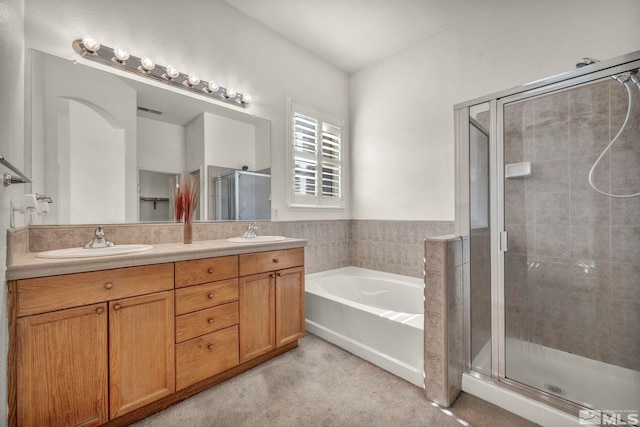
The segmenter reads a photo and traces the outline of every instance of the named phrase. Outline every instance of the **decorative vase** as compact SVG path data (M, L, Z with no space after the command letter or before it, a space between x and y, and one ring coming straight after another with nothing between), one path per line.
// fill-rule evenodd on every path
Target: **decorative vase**
M193 232L192 223L184 223L183 235L184 243L185 244L191 244L192 242L193 236Z

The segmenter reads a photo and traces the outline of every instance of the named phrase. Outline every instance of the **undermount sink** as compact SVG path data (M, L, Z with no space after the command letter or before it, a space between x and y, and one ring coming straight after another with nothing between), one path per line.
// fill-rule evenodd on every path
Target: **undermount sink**
M234 243L251 243L268 242L272 242L281 241L287 238L283 236L257 236L255 237L246 237L248 238L240 237L228 238L227 241Z
M38 253L35 257L42 258L56 259L75 258L79 258L100 257L127 254L148 251L154 247L150 245L140 244L127 244L123 245L118 245L110 247L86 249L81 247L47 251Z

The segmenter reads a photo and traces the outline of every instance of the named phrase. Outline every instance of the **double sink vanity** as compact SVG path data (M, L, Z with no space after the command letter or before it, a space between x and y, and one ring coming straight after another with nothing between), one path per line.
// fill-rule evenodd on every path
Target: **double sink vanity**
M237 243L225 240L196 241L192 244L170 243L156 245L143 251L114 256L75 258L40 258L29 252L8 266L10 347L9 352L9 424L15 426L70 425L126 425L162 409L296 347L304 332L304 240L285 238L252 243Z

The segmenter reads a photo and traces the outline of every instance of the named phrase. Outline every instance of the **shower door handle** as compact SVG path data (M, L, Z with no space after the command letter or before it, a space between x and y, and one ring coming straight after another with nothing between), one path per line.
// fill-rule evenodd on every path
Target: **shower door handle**
M499 234L499 250L503 252L507 252L508 250L508 232L506 231L500 231Z

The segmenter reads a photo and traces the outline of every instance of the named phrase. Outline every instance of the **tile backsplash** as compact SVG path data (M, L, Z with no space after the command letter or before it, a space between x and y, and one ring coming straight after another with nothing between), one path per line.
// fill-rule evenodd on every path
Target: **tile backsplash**
M258 235L281 235L308 240L305 255L306 273L313 273L353 265L398 274L423 278L424 239L431 236L453 233L454 221L311 220L307 221L258 222ZM8 264L28 252L38 252L56 249L82 246L93 238L96 225L76 225L72 226L33 226L10 231L7 237L9 250ZM181 223L142 224L120 224L104 225L106 238L118 244L140 243L145 244L179 243L183 238L183 227ZM213 240L239 236L247 229L247 222L198 222L193 225L193 241Z

